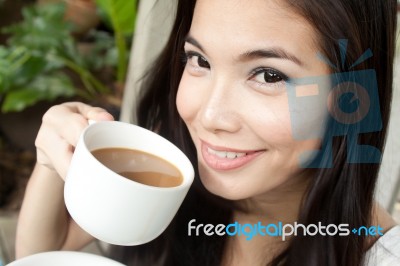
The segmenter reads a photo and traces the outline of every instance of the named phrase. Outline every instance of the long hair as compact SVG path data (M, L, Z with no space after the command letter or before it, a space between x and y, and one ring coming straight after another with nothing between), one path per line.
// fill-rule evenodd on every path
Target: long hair
M378 106L382 128L377 131L358 134L355 140L358 144L369 145L383 152L388 122L392 90L394 49L396 21L396 0L287 0L288 7L304 17L311 24L318 34L318 43L322 54L337 67L336 73L349 71L352 65L366 50L371 49L373 56L357 66L356 70L375 70L377 83L379 102ZM357 157L361 153L348 147L347 132L338 137L327 134L335 130L336 123L329 123L326 136L330 137L332 147L319 157L320 166L312 177L300 208L298 222L304 224L335 224L346 223L353 227L370 225L374 191L380 163L348 163L349 153ZM188 236L187 228L189 220L196 219L196 223L230 224L235 204L211 194L201 184L197 171L195 181L180 209L168 228L161 236L149 243L135 247L114 247L113 257L129 265L220 265L225 247L226 238L221 236ZM184 67L181 58L185 37L189 31L196 1L192 0L183 0L179 2L175 22L169 39L164 49L149 71L143 82L142 97L138 110L139 125L154 130L174 143L184 151L197 169L197 161L195 149L187 129L177 111L175 100L179 83ZM366 246L366 237L350 235L341 237L299 236L293 238L287 248L272 261L269 265L363 265ZM341 61L341 55L338 39L348 39L348 46L345 63ZM325 166L330 160L333 167Z
M328 157L332 156L332 168L321 168L311 182L300 211L299 222L305 224L321 222L323 224L350 224L350 229L371 225L373 199L380 163L373 163L375 153L371 153L366 163L348 162L354 158L359 159L365 155L361 145L369 145L378 151L383 152L389 117L392 92L396 21L396 1L376 1L372 0L364 1L354 0L348 1L309 0L305 1L288 1L289 5L293 8L313 25L319 37L319 43L323 53L337 68L335 72L341 73L351 71L374 70L377 78L377 96L380 104L370 107L370 112L374 112L379 115L372 115L368 125L356 128L346 127L342 137L334 137L332 142L323 141L332 145L332 149L327 149L320 159L321 166L329 161ZM363 255L367 246L365 236L347 236L329 237L319 236L294 238L288 249L277 258L274 264L285 259L287 265L362 265L364 261ZM326 136L332 137L332 133L340 131L338 123L331 121L328 126ZM343 47L338 47L338 39L346 39L348 43L346 57L346 61L342 62ZM351 70L352 66L369 48L373 56L367 59ZM382 123L381 129L370 133L367 127ZM359 134L354 139L354 133L364 132Z

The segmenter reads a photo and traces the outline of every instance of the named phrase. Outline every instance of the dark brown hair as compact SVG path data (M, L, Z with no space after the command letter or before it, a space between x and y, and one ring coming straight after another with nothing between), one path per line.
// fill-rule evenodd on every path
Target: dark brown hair
M383 152L392 94L393 66L396 20L396 0L287 0L288 7L308 20L318 34L321 53L335 65L338 73L348 71L350 67L367 49L371 49L373 56L357 66L357 70L370 69L375 70L377 78L380 118L382 122L381 131L358 134L358 143L372 146ZM343 137L333 137L332 147L333 153L333 167L325 167L324 163L328 161L329 153L322 154L320 167L315 173L304 197L299 216L298 222L304 224L335 224L346 223L353 227L370 225L374 191L380 163L347 163L346 133ZM187 233L188 222L192 219L196 219L196 223L229 224L231 220L233 203L217 197L206 191L197 177L196 180L178 213L169 227L159 238L147 244L136 247L115 248L113 256L130 265L220 265L223 254L226 237L204 236L189 237ZM138 120L140 125L157 131L182 149L197 169L197 161L195 149L185 125L179 116L175 103L176 94L184 66L181 59L185 37L189 31L196 0L181 0L178 5L177 16L167 45L144 79L143 96L138 111ZM351 265L358 266L363 264L366 242L364 237L351 235L342 237L300 236L294 237L286 250L272 261L270 265L305 265L309 266L330 265ZM347 59L342 66L338 39L348 39ZM328 124L328 132L335 129L335 123Z

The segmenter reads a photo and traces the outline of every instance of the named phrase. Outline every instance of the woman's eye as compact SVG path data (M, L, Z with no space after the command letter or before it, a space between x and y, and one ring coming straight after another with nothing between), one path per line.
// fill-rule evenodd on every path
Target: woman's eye
M210 69L210 65L208 61L204 57L197 53L193 52L190 52L186 53L186 62L190 64L190 65L194 67L206 68Z
M258 69L253 73L252 78L255 81L261 84L275 83L282 82L286 81L288 79L287 76L280 72L276 70L269 68L261 68L263 69Z

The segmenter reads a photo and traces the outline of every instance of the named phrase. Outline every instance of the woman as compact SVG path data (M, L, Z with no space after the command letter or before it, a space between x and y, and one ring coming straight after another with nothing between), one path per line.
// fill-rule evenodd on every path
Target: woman
M139 124L156 131L176 144L188 155L198 172L196 181L171 225L159 238L145 245L134 247L115 247L111 256L131 265L375 265L381 261L399 262L399 247L381 248L392 239L400 239L400 229L389 215L372 200L379 166L374 159L365 161L350 139L382 151L388 122L393 74L394 36L396 21L396 0L376 1L342 0L274 1L270 0L238 1L188 0L179 2L176 20L169 41L145 79L144 93L139 110ZM93 240L68 217L62 198L63 179L67 171L73 148L88 119L111 120L111 116L103 110L78 103L67 103L50 109L45 116L37 138L38 162L29 183L20 216L17 235L17 256L53 249L78 249ZM319 234L312 236L296 235L284 241L276 237L258 235L247 241L245 235L225 236L188 235L188 223L195 218L195 224L277 224L347 224L354 228L379 225L382 236L373 237L353 234L330 236ZM382 123L381 130L365 129L365 125L351 121L330 118L340 113L330 92L336 74L373 69L376 73L378 104L370 107L379 115L368 121L372 124ZM309 109L307 104L292 105L291 90L302 84L301 93L295 97L315 95L315 85L311 81L324 80L320 93L327 99ZM368 48L374 56L350 68ZM346 58L338 45L339 39L348 39ZM314 132L323 132L323 138L316 137ZM307 151L322 150L317 156ZM362 112L355 112L356 118L363 118Z

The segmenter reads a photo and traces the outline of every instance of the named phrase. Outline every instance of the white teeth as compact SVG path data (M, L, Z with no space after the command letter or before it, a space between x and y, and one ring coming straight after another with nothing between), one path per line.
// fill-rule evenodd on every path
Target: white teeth
M215 153L218 157L225 158L227 157L227 152L221 151L216 151Z
M246 153L238 153L234 152L218 151L214 150L208 147L208 152L211 154L213 154L221 158L235 159L236 158L242 157L246 155Z
M246 155L246 153L236 153L236 157L242 157Z
M226 153L227 157L227 158L232 159L236 158L236 153L234 152L228 152Z
M237 152L236 155L237 158L242 157L248 154L244 152Z

